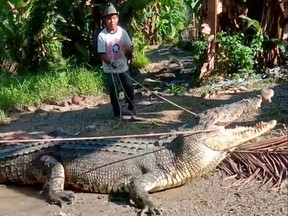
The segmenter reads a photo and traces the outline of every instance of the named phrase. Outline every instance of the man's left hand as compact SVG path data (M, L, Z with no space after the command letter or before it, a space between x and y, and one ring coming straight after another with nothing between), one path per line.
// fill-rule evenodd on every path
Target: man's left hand
M132 53L133 51L133 46L128 47L124 45L122 46L122 50L125 55L128 54Z
M133 50L133 46L129 47L123 45L122 48L123 53L126 57L127 59L131 59Z

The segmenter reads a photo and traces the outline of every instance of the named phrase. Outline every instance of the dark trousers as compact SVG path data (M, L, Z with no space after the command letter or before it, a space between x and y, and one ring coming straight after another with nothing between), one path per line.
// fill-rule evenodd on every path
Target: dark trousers
M129 76L129 70L126 71L118 74L114 73L111 73L107 74L108 87L110 96L111 104L113 108L114 116L116 117L120 116L121 109L120 108L119 94L122 90L123 91L125 96L126 101L128 104L128 110L133 111L131 112L135 113L135 109L133 101L134 99L134 88L132 82L124 73L127 73Z

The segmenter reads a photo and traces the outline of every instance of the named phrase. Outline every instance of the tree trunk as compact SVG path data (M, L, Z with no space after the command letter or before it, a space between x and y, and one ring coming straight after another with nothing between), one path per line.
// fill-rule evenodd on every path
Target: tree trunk
M208 45L207 60L203 65L200 72L199 79L202 80L206 78L211 75L213 68L214 70L215 52L216 35L217 23L217 0L204 0L202 6L203 13L203 17L204 17L202 26L203 28L202 33L210 35L209 36L208 41Z

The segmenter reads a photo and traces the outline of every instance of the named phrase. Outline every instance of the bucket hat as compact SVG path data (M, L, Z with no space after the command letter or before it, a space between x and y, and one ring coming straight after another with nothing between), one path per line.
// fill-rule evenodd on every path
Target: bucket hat
M112 3L108 3L108 5L105 10L103 14L103 18L110 15L119 15L118 11L116 9Z

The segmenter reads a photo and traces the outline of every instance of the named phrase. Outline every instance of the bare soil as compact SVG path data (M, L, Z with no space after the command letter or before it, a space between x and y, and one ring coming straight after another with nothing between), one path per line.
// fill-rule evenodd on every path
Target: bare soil
M20 139L43 138L48 137L47 133L59 127L71 134L77 134L81 136L93 136L139 134L165 132L175 129L185 123L192 125L196 122L196 117L157 98L149 97L139 91L136 95L136 104L140 121L122 121L120 125L112 118L112 110L107 96L90 97L80 100L79 104L68 104L71 100L62 101L52 105L47 104L37 108L28 107L26 111L16 112L11 115L11 123L0 127L0 139ZM230 187L230 181L223 181L222 173L216 171L191 184L174 189L152 194L152 198L165 210L163 215L172 216L178 215L197 216L213 215L218 216L238 215L273 216L288 215L288 192L287 187L281 192L275 192L264 189L260 189L256 183L241 189ZM77 202L73 205L68 205L61 208L45 203L40 194L41 188L36 187L5 186L0 184L0 216L63 216L67 215L74 216L114 216L119 215L134 216L138 210L121 200L115 201L108 195L77 193ZM194 89L182 96L167 96L166 98L196 113L214 107L259 94L260 87L245 86L246 90L233 93L216 94L209 98L201 97L202 93L201 89ZM272 103L264 105L259 112L244 116L239 122L246 122L250 123L260 119L280 118L278 128L284 127L280 122L287 117L288 90L287 83L280 85L276 85L272 87L276 92ZM163 67L163 60L156 58L152 69ZM164 59L173 58L182 59L168 52ZM272 138L274 131L261 138L266 139ZM283 110L279 115L278 110Z

